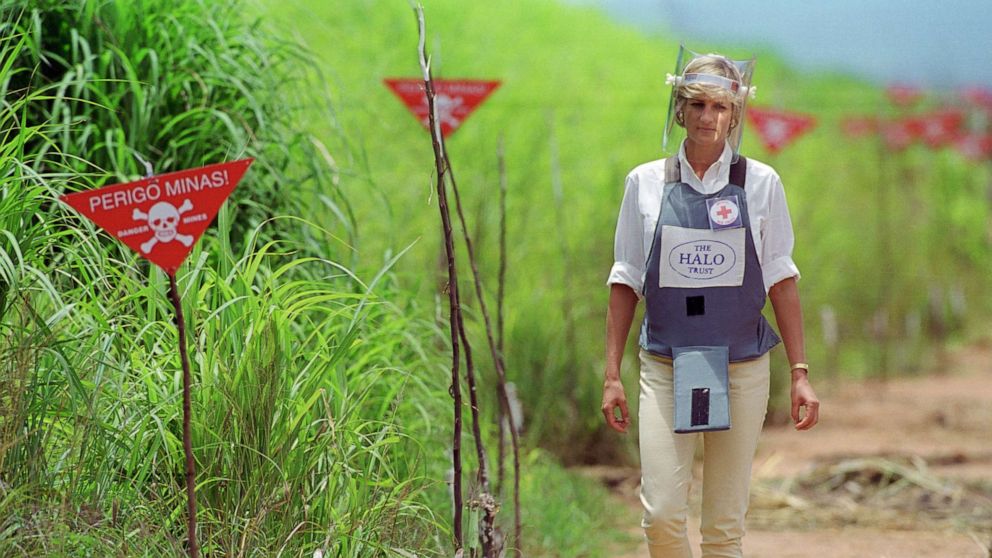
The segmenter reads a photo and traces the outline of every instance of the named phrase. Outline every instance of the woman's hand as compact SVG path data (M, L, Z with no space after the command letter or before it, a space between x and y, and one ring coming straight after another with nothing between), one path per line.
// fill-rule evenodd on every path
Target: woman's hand
M778 282L770 288L768 295L772 303L776 319L786 350L789 363L802 363L806 361L801 305L795 277L791 277ZM791 415L797 430L809 430L819 421L819 402L812 387L809 382L806 369L792 369L791 406Z
M805 370L793 370L791 396L791 414L796 430L808 430L817 424L819 417L819 401L809 381ZM805 412L800 413L801 407Z
M618 380L607 380L604 384L602 411L608 425L615 430L622 433L626 433L627 428L630 423L625 393L622 383ZM620 417L615 416L617 407L620 411Z
M623 386L620 380L620 368L625 344L638 300L635 291L626 284L612 284L607 314L606 341L606 361L603 400L601 409L608 425L618 432L625 433L629 422L627 404ZM620 409L620 418L616 417L616 408Z

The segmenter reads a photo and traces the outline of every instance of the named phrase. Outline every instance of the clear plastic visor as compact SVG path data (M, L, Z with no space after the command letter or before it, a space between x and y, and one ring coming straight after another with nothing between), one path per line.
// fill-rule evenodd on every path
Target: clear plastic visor
M728 92L735 107L735 112L733 122L726 139L733 153L733 162L738 161L743 134L747 101L753 95L754 89L751 84L754 67L754 58L740 61L722 57L736 67L742 79L739 81L715 74L694 72L686 73L685 69L696 59L704 57L714 57L720 55L703 55L687 49L682 45L679 50L674 74L668 74L667 83L672 87L662 141L662 151L667 156L676 155L686 135L684 127L678 123L676 111L680 92L687 86L702 85L707 89L713 87ZM716 91L712 91L718 96L722 96Z

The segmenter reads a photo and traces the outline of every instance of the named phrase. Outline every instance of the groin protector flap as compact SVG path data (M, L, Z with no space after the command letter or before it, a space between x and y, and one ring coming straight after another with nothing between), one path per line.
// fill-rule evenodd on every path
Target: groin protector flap
M726 430L730 428L729 390L729 348L724 346L694 346L675 348L673 352L674 382L674 432L679 433L705 431Z

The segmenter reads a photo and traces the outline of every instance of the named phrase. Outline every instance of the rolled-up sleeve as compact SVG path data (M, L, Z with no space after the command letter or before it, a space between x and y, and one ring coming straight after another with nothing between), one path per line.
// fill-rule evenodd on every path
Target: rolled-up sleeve
M761 234L762 250L762 273L766 292L775 284L790 277L800 278L800 273L792 257L792 253L794 245L794 234L787 204L783 185L779 177L775 175L769 194L768 217L762 224Z
M645 261L643 230L643 217L639 208L639 186L637 176L629 175L625 182L625 190L616 226L614 250L614 262L607 281L607 285L620 284L629 285L640 298L643 284Z

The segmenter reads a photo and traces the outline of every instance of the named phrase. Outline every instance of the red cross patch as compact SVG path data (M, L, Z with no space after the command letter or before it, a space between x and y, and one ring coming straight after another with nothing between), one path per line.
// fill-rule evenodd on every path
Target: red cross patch
M714 230L741 226L741 219L739 203L736 195L707 201L708 211L711 228Z

